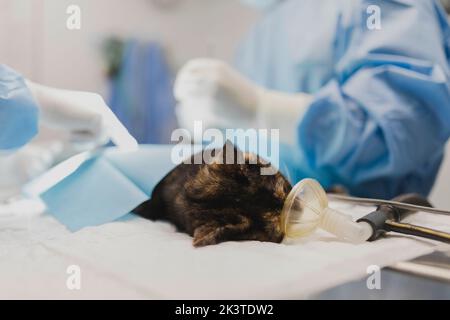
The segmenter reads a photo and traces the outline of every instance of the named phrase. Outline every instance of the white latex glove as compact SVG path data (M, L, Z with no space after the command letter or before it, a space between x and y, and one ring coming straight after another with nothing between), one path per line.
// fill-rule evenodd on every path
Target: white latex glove
M27 182L48 170L54 163L55 159L62 150L63 146L62 142L57 142L53 141L46 143L35 143L33 142L15 152L5 153L7 152L0 152L0 202L15 196L19 195L22 187Z
M136 140L132 137L106 104L101 96L95 93L64 90L47 87L27 81L27 85L33 94L40 108L40 117L41 125L53 129L65 131L69 134L69 140L75 144L86 145L91 146L86 149L91 149L104 144L111 140L119 147L127 149L135 149L137 146Z
M233 128L240 127L244 128L256 126L256 109L258 102L258 93L253 84L248 81L222 61L207 59L197 59L189 62L180 70L175 81L174 92L175 97L179 103L176 110L178 119L181 126L190 129L192 125L193 120L201 120L205 128Z
M194 120L201 120L204 128L256 128L279 129L281 141L290 144L295 142L298 122L307 109L312 100L311 96L303 93L295 94L289 94L267 90L251 82L223 61L210 59L196 59L187 63L180 71L175 82L174 95L179 102L176 111L180 126L192 131Z

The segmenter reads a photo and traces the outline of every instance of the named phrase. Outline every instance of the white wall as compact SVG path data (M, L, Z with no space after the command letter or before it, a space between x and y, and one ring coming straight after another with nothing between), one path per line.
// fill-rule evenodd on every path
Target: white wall
M36 81L55 86L94 91L104 91L104 66L100 52L102 41L109 36L114 35L149 40L158 40L166 50L171 67L175 69L191 58L202 56L214 57L231 60L234 50L240 39L257 17L257 13L244 6L237 0L56 0L0 0L0 61L12 66ZM71 4L80 5L82 12L82 28L78 31L71 31L66 28L67 8ZM175 2L174 6L163 9L155 5L155 2Z

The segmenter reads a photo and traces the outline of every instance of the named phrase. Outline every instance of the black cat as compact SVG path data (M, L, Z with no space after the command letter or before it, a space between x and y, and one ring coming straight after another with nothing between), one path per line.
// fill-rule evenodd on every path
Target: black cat
M142 217L154 220L166 220L172 222L179 230L187 233L193 237L193 246L203 246L215 244L226 241L241 240L256 240L280 243L283 238L283 233L280 226L280 216L284 201L291 188L290 183L278 172L273 175L261 175L261 168L271 166L257 155L250 153L244 153L228 141L223 147L210 152L213 156L213 161L208 164L203 160L201 164L180 164L164 177L155 188L150 199L139 206L133 211ZM226 154L231 150L234 157L233 164L226 164ZM238 163L239 156L245 161ZM195 156L191 156L192 163Z

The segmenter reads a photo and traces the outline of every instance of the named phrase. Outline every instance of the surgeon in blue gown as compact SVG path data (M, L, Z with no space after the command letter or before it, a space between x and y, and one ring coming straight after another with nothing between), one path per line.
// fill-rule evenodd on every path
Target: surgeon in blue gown
M354 0L272 0L266 1L244 0L264 8L264 15L252 29L239 49L235 67L208 59L198 59L187 63L177 77L175 92L179 105L177 113L182 124L194 120L203 120L205 127L258 126L262 128L280 128L285 157L295 172L294 181L307 176L317 178L324 186L343 185L354 195L389 198L407 192L416 192L427 195L432 187L443 157L444 146L450 134L450 105L449 68L450 30L445 12L438 0L401 0L372 1ZM196 112L199 96L205 97L201 112ZM255 124L251 122L253 118L264 119ZM210 101L210 105L205 107L204 101Z

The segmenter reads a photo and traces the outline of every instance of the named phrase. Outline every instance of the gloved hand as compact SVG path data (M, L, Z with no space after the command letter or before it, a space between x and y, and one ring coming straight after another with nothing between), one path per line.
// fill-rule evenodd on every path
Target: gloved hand
M258 102L258 90L252 83L243 77L225 63L221 61L209 59L197 59L189 62L180 70L175 81L174 92L175 98L180 102L176 110L180 125L186 128L191 128L193 120L202 120L205 128L219 128L254 127L256 124L256 114Z
M32 179L46 171L53 165L56 158L63 151L63 142L50 141L48 142L33 142L14 152L0 152L0 201L6 200L19 194L23 185Z
M101 96L95 93L64 90L47 87L27 81L27 85L31 91L40 108L40 124L46 127L66 132L69 136L69 141L75 144L84 145L89 149L105 144L111 139L117 146L132 149L137 147L136 140L132 137L115 116L106 104Z
M175 97L179 102L176 111L180 126L192 131L194 120L201 120L204 128L217 128L221 129L232 128L257 128L280 129L280 141L291 144L295 142L298 122L308 107L313 98L309 95L304 93L294 94L289 94L267 90L251 82L223 61L210 59L196 59L187 63L180 71L175 82L174 93Z
M63 90L51 88L36 84L27 80L26 83L39 107L40 132L32 142L18 150L0 153L0 201L19 194L23 185L50 168L55 162L76 153L93 149L104 144L111 140L120 148L130 150L137 148L137 142L115 116L105 103L101 96L93 93Z

